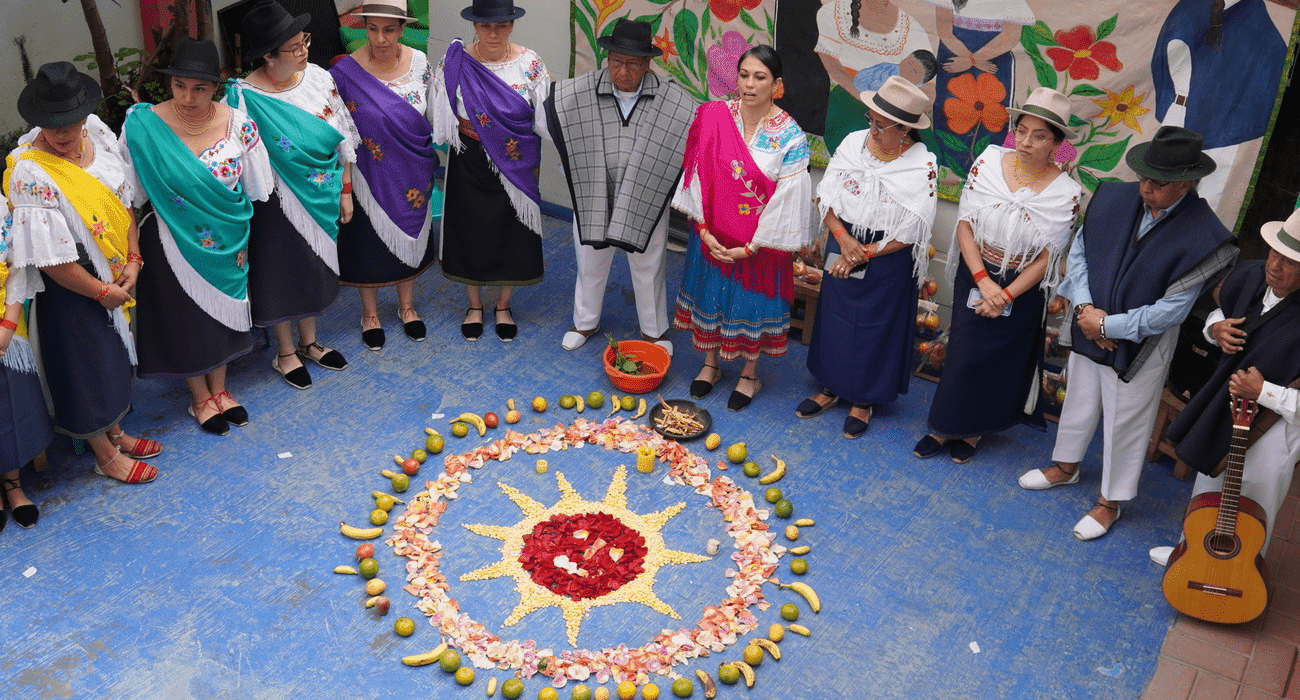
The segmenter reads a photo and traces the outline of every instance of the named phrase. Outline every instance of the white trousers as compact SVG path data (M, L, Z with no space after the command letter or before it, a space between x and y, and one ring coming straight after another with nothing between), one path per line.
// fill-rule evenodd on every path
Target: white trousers
M665 268L664 259L667 240L668 215L666 211L653 231L644 253L627 253L639 324L642 333L653 338L660 338L669 328L665 287ZM573 328L584 331L595 329L599 325L608 278L617 247L611 246L600 249L581 244L575 216L573 229L577 271L574 299Z
M1263 508L1266 518L1266 538L1264 552L1273 531L1278 511L1289 491L1296 464L1300 459L1300 427L1279 419L1246 453L1243 470L1241 495L1255 501ZM1193 496L1208 492L1222 491L1223 475L1214 478L1198 473L1193 490Z
M1076 463L1081 461L1100 421L1103 429L1103 466L1100 496L1110 501L1127 501L1136 497L1147 445L1153 428L1179 329L1176 325L1162 335L1154 351L1130 382L1124 383L1112 368L1097 364L1077 353L1072 353L1068 362L1068 387L1060 418L1057 438L1052 457L1055 462Z

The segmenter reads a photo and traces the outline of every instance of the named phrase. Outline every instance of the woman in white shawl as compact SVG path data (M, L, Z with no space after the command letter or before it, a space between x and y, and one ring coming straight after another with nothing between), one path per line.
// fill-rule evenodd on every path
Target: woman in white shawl
M821 212L831 235L827 242L826 271L808 353L807 367L823 388L796 408L797 416L809 419L842 400L852 404L842 433L853 440L867 430L873 403L886 403L907 392L919 282L922 277L936 205L937 164L934 155L921 143L917 130L928 128L931 101L924 92L901 77L893 76L876 92L862 92L859 97L869 108L870 129L850 133L838 147L818 188Z
M1037 410L1038 365L1043 352L1044 310L1047 293L1061 281L1063 259L1080 206L1081 186L1053 164L1053 151L1069 135L1070 99L1058 91L1039 87L1015 113L1015 150L990 145L976 160L962 194L955 239L961 256L949 252L948 276L953 282L953 313L946 362L928 419L931 432L918 442L913 453L922 458L936 455L947 445L954 463L969 462L981 437L1026 422L1042 426L1041 412Z

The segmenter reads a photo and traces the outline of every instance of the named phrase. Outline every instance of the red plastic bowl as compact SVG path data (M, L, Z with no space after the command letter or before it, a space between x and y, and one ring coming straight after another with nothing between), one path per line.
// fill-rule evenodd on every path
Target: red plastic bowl
M629 374L616 370L613 365L616 353L613 348L607 347L603 356L604 369L615 387L632 394L641 394L653 391L661 384L671 364L671 357L663 347L643 340L622 340L617 342L623 354L641 361L644 367L652 371L645 374Z

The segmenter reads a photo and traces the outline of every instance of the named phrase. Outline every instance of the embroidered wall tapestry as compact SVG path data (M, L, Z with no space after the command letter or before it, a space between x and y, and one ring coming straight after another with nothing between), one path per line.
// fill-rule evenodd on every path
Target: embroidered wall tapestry
M911 80L935 97L934 128L924 134L927 146L941 158L941 195L955 200L971 162L989 143L1006 144L1010 127L1007 107L1017 105L1039 84L1069 94L1080 139L1058 149L1055 155L1091 193L1099 181L1134 179L1122 158L1129 147L1150 139L1161 124L1183 125L1203 133L1205 149L1220 166L1199 188L1229 227L1236 222L1275 110L1295 34L1296 0L840 0L574 0L571 12L574 74L586 73L605 59L594 39L609 32L618 16L650 21L664 57L653 62L656 71L676 78L697 100L720 99L734 89L736 59L750 45L772 42L785 62L786 97L779 102L815 140L814 163L822 164L847 133L867 126L859 92L876 89L892 74Z

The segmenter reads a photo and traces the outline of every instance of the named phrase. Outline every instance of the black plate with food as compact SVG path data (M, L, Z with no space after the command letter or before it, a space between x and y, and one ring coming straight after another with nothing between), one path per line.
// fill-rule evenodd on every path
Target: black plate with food
M711 416L708 411L688 400L680 399L669 399L654 406L649 413L650 426L664 437L680 441L686 441L696 439L706 434L711 426ZM688 423L679 430L675 430L673 424L666 427L660 425L667 420L672 420L675 416L686 418ZM668 406L677 410L669 411ZM696 424L689 424L690 419Z

